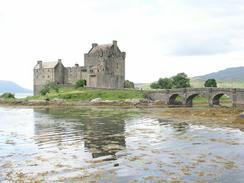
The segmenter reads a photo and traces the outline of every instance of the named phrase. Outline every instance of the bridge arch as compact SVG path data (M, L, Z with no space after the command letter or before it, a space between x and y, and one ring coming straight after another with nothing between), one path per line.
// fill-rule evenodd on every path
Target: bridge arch
M171 105L177 105L182 104L183 101L177 101L177 98L183 98L180 94L176 93L175 93L171 95L170 95L168 99L168 104Z
M193 104L193 99L201 94L197 93L194 93L196 94L192 94L186 97L185 101L185 105L191 107Z
M214 94L211 99L210 104L211 105L221 105L220 101L221 97L226 96L228 96L230 101L231 101L232 106L233 104L233 102L232 95L228 93L222 92L220 93Z

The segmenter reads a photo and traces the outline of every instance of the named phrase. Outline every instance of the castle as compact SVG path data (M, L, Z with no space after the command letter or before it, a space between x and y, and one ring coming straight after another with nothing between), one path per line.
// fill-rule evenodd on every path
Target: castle
M117 44L117 41L113 41L113 44L105 44L99 45L93 42L92 47L88 53L84 54L84 66L80 66L76 64L72 67L64 67L60 59L54 62L46 62L38 61L34 68L34 95L38 95L43 86L49 82L54 82L61 85L68 86L74 85L78 80L85 80L86 86L94 88L123 88L125 79L125 58L126 54L125 52L121 52Z

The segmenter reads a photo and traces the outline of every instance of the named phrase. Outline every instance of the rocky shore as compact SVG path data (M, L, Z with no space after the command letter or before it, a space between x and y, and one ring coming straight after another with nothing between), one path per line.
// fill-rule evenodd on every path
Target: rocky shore
M190 121L197 121L201 122L203 121L208 122L215 121L219 121L219 123L227 123L232 126L236 126L240 127L244 130L244 110L235 108L218 107L210 108L206 106L204 107L195 107L191 108L187 107L170 107L159 101L153 101L145 99L135 99L119 100L115 101L111 100L103 100L100 98L93 99L89 101L75 100L74 101L70 100L57 99L47 100L36 100L18 99L14 99L8 100L0 98L0 105L5 106L43 107L77 107L81 106L92 107L125 107L148 108L152 110L152 114L157 115L155 116L169 117L170 119Z
M102 100L101 98L97 98L89 101L75 100L74 101L70 100L57 99L49 100L34 100L18 99L14 99L8 100L4 99L0 99L0 104L3 105L7 105L26 106L117 106L146 107L151 107L162 106L160 107L166 106L160 101L153 101L145 99L137 99L117 100L118 101L110 100Z

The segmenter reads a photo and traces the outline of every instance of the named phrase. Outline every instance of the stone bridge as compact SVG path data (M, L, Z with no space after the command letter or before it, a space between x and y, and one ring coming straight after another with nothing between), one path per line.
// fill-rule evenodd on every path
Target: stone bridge
M230 99L233 107L244 107L244 89L234 88L184 88L182 89L175 89L163 90L151 91L147 93L147 98L151 99L151 100L155 101L157 100L162 102L167 105L175 105L176 103L176 99L178 96L182 98L182 105L191 107L193 104L193 99L197 96L204 96L208 98L208 102L209 106L220 105L220 99L223 95L227 95Z

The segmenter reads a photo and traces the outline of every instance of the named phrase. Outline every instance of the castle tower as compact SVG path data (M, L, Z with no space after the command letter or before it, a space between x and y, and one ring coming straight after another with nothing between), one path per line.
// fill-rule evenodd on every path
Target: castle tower
M91 49L88 53L84 55L85 65L87 69L87 86L89 87L108 88L123 88L125 79L125 56L126 56L125 52L121 52L117 44L117 41L113 41L112 44L104 44L98 45L97 43L93 43Z

